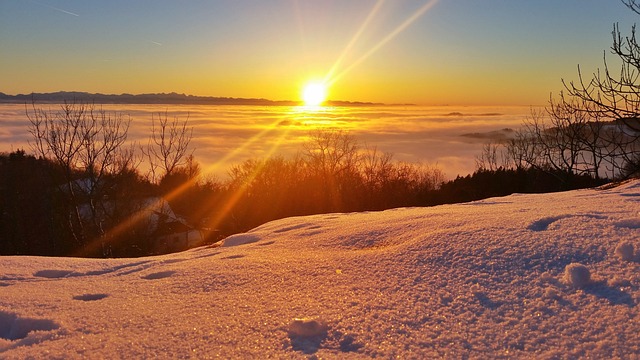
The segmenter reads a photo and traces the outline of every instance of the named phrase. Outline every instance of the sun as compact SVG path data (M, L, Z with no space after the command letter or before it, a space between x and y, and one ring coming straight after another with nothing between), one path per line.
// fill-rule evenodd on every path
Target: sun
M327 87L325 83L319 82L310 82L305 85L303 91L302 96L305 106L309 106L313 107L320 106L326 100L327 96Z

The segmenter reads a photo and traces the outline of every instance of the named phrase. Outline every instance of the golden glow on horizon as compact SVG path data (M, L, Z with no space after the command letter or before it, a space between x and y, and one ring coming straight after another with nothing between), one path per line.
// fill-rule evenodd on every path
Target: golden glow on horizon
M311 82L306 84L303 90L302 96L305 106L316 107L322 105L322 103L326 101L327 95L327 86L322 82Z
M408 27L436 4L438 0L430 0L411 16L356 60L334 75L337 70L342 67L342 63L344 59L378 12L385 0L378 0L364 22L326 75L324 81L311 81L304 86L302 97L305 107L318 109L326 101L329 87L335 83L354 68L358 66ZM208 224L211 229L217 229L227 214L241 198L250 183L258 174L261 166L257 166L254 173L249 175L248 181L238 187L229 199L227 199L222 209ZM216 163L205 168L205 173L212 169L218 167L237 152L262 139L266 134L277 129L279 120L249 139L241 146ZM132 216L127 220L119 224L109 231L105 238L113 238L144 219L144 211L140 211ZM194 185L197 179L191 179L164 196L166 201L171 201L186 191L189 187ZM284 132L267 152L267 159L276 152L282 144L291 128ZM101 239L94 239L84 248L77 255L87 251L92 251L101 245ZM334 121L330 122L316 120L313 127L318 128L324 125L335 125ZM150 210L162 203L161 199L157 199L144 210ZM304 123L312 124L313 120Z

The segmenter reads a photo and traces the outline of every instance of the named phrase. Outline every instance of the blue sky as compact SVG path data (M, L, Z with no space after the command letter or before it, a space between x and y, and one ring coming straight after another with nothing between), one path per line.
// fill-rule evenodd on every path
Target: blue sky
M629 33L631 26L639 17L617 0L508 1L504 0L377 1L359 0L325 1L244 1L171 1L1 0L0 8L0 91L10 94L67 90L112 93L178 92L199 95L296 99L303 84L312 78L323 78L335 66L334 75L341 74L330 89L330 98L359 101L408 102L427 104L540 104L562 87L561 78L575 79L577 64L590 73L601 65L603 53L610 47L613 23L619 22L622 30ZM429 9L408 25L406 20L425 7Z

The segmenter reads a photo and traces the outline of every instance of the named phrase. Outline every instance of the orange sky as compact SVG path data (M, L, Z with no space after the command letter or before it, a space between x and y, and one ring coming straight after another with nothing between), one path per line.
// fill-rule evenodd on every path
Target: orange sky
M578 63L590 73L601 65L603 52L610 46L613 22L620 22L622 29L629 29L637 16L616 1L586 1L582 0L509 2L495 0L423 1L309 1L305 0L257 1L198 1L180 2L161 0L150 3L125 1L41 0L41 1L0 1L0 91L10 94L57 91L80 91L110 93L178 92L196 95L269 98L275 100L298 100L304 83L313 78L324 78L331 73L334 81L329 97L335 100L430 104L542 104L551 93L561 89L561 78L574 79Z

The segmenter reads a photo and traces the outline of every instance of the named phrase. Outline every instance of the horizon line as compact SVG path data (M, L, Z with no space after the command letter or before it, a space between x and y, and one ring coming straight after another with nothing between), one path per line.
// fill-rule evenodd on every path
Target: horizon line
M169 96L182 97L193 100L193 102L211 100L227 100L231 102L237 102L229 105L256 105L279 106L304 106L304 101L300 100L275 100L263 97L239 97L186 94L188 93L168 92L131 93L125 92L119 93L107 93L83 91L74 91L58 90L60 91L37 92L10 94L0 91L0 102L8 102L23 101L25 97L31 97L35 95L42 96L50 96L68 94L74 94L88 97L93 96L99 96L115 98L137 97L154 96ZM546 106L546 104L501 104L497 103L481 104L451 103L431 103L431 104L408 102L393 103L352 100L337 100L333 99L324 101L323 106L434 106L510 106L521 107L525 106L534 107ZM152 104L161 102L119 102L112 98L108 103L119 104ZM39 101L52 102L75 99L45 99Z
M140 99L144 97L164 97L187 98L195 101L218 100L241 101L247 101L271 103L275 105L283 104L296 105L303 105L305 101L299 100L275 100L263 97L233 97L227 96L197 95L174 92L155 92L134 94L125 92L121 93L108 93L81 91L72 91L61 90L57 91L9 94L0 91L0 101L12 100L6 98L21 98L37 96L61 96L66 94L74 96L77 95L84 97L96 96L97 97L122 98L129 98L131 97ZM344 100L339 100L331 99L324 102L326 104L334 104L338 106L342 104L347 105L393 106L396 105L415 106L417 104L411 103L390 104L379 102ZM45 100L43 101L55 101L58 99L52 100Z

